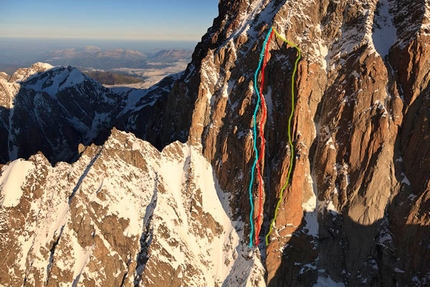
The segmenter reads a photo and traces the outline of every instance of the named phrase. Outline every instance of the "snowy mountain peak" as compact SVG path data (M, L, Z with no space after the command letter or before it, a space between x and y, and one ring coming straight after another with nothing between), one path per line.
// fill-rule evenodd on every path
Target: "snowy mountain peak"
M21 82L26 80L35 74L43 72L53 68L53 66L47 63L37 62L30 67L28 68L21 68L16 71L12 76L9 81L12 82Z
M69 66L67 67L51 67L51 69L45 71L41 74L34 74L26 79L26 87L30 88L38 92L45 92L53 96L59 92L68 88L75 88L80 85L87 81L92 81L90 78L85 76L79 69ZM96 86L101 84L93 82L92 85Z

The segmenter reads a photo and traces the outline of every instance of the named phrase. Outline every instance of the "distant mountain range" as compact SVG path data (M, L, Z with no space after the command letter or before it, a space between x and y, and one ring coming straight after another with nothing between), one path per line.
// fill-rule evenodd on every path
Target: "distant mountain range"
M156 54L149 58L150 61L161 62L169 62L182 61L180 60L186 61L190 61L192 51L190 50L178 49L165 49L156 53Z
M111 49L103 49L97 46L86 46L83 48L78 48L74 47L40 52L38 56L33 56L39 60L32 61L30 65L35 62L39 61L49 63L54 66L66 66L70 65L85 70L93 69L105 71L109 71L115 69L161 69L174 66L179 62L184 63L189 63L193 51L190 49L180 49L176 48L156 49L149 52L143 52L138 50L117 48ZM9 74L13 74L17 69L28 66L19 64L12 54L7 52L9 50L0 50L0 70Z
M172 64L178 61L185 61L189 62L191 58L192 50L178 49L166 49L158 51L154 53L145 53L135 50L127 50L118 48L110 50L101 50L100 48L93 46L88 46L82 49L72 48L68 49L56 50L51 53L46 61L47 62L53 65L71 65L82 69L91 68L105 70L109 70L121 68L141 68L139 69L150 68L156 62L161 62L165 64Z

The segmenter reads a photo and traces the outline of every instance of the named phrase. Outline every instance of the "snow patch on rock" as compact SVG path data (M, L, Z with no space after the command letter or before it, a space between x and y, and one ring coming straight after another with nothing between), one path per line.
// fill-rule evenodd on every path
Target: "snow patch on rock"
M23 193L22 186L25 182L26 177L30 170L34 168L33 162L24 161L23 159L18 159L5 166L1 173L0 180L0 184L1 192L3 199L0 203L0 206L4 208L7 207L13 207L17 206L20 202L21 197Z
M377 9L374 16L373 27L373 33L372 35L373 43L377 52L383 57L387 56L390 49L394 45L397 40L396 32L397 32L396 28L393 23L393 16L390 12L391 7L392 3L388 0L380 0L377 5Z

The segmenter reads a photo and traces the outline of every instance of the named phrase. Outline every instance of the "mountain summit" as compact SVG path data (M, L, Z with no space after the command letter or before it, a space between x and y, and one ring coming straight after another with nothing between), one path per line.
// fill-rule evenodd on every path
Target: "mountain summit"
M21 80L7 81L3 74L0 78L2 107L0 113L3 155L0 182L0 255L5 262L0 268L0 284L8 286L406 286L427 286L430 281L430 128L429 121L430 5L425 1L385 0L350 1L220 0L219 15L195 49L192 59L184 73L167 78L151 89L118 92L101 87L72 67L55 67Z

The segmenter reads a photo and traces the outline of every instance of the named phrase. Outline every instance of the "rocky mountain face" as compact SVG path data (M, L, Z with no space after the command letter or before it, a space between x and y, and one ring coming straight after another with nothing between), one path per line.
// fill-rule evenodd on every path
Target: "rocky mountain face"
M37 63L29 68L21 68L10 77L5 76L0 79L0 133L3 139L0 144L0 163L4 163L17 158L27 158L39 151L43 152L52 164L61 161L71 162L79 157L78 144L88 145L94 143L102 144L108 138L111 128L116 126L124 130L134 132L139 136L145 138L159 148L164 145L162 139L171 137L162 136L163 132L159 119L166 110L161 103L167 95L175 77L168 77L155 86L147 90L124 89L116 90L107 89L97 82L86 76L78 69L71 67L54 67L48 64ZM151 112L145 112L148 108Z
M429 62L430 22L430 5L425 1L383 0L350 1L220 0L218 17L196 48L186 71L165 80L149 90L106 90L80 75L77 69L56 67L22 80L6 80L7 76L0 76L1 94L1 145L3 167L1 172L0 255L6 262L0 269L0 284L12 286L251 286L427 286L430 282L430 112ZM294 83L292 79L297 50L276 36L268 44L268 58L264 71L255 75L270 26L299 48L301 55ZM254 118L266 140L261 166L263 193L259 194L257 182L251 182L256 146L260 146L261 138L254 135ZM261 125L262 108L257 109L256 81L262 81L268 119ZM253 226L258 225L258 213L262 219L258 245L251 241ZM291 131L293 150L289 144L288 120L292 112ZM285 183L292 162L291 181ZM265 238L276 214L266 245Z

